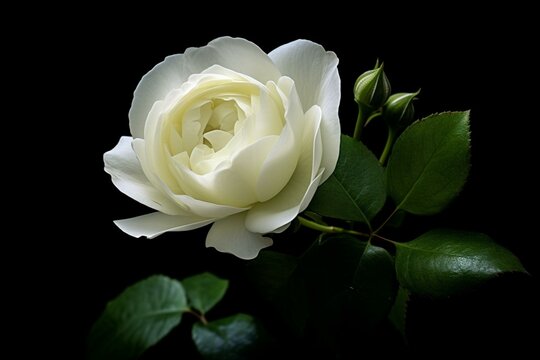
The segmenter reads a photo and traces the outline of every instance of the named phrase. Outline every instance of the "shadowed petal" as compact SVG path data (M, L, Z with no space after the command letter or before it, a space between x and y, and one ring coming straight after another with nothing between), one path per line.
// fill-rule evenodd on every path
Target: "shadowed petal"
M173 231L184 231L196 229L212 223L215 220L192 216L172 216L157 212L152 213L128 219L118 220L114 222L120 229L129 235L135 237L140 237L144 236L148 238L153 238L166 232Z
M255 258L261 249L271 246L273 242L270 238L261 236L261 234L249 232L245 227L245 213L241 213L216 221L208 233L206 241L206 246L215 248L221 252L230 253L240 258L247 260Z

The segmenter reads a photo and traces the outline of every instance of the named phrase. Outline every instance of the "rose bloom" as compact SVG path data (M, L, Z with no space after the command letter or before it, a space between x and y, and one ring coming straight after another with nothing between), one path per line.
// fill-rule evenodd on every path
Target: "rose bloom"
M340 80L337 68L338 60L335 54L310 41L298 40L281 46L266 55L257 45L240 38L221 37L200 48L188 48L185 53L169 56L144 76L136 88L129 116L131 137L122 137L115 148L104 154L105 171L111 175L114 184L120 191L156 211L139 217L115 221L118 227L131 236L152 238L168 231L186 231L213 223L206 238L206 246L247 259L255 258L260 250L271 245L273 240L263 234L283 232L297 215L307 207L319 185L329 177L335 168L339 152L340 130L338 111L340 96Z

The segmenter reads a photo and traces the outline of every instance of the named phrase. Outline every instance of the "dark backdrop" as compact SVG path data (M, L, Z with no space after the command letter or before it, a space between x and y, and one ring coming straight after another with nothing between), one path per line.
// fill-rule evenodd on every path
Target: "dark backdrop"
M216 310L216 317L242 311L264 316L265 310L254 306L255 297L243 282L244 262L203 246L207 228L191 232L166 234L153 240L129 238L113 225L112 220L148 213L148 209L117 191L103 171L102 154L116 145L120 136L129 134L127 115L133 91L141 77L167 55L183 52L186 47L203 45L218 36L227 35L246 37L267 52L284 43L299 38L310 39L335 52L340 59L339 69L342 81L342 99L340 114L344 130L352 130L355 118L355 105L352 98L352 86L358 74L372 67L377 57L383 60L394 91L413 91L422 88L416 108L421 116L438 111L471 109L472 147L472 172L462 195L442 215L410 222L405 231L413 237L426 227L447 226L484 232L517 254L532 275L538 275L538 265L532 250L537 238L533 219L536 215L533 186L536 181L526 170L537 165L531 124L537 121L536 102L530 100L528 86L536 71L529 49L535 47L527 20L511 27L505 19L521 17L523 13L500 9L474 14L467 9L442 8L413 18L404 16L384 21L381 13L350 9L335 14L331 11L289 15L285 10L267 12L249 21L227 14L216 20L219 10L205 9L200 15L201 27L194 27L181 20L190 14L170 12L148 14L132 18L100 12L84 23L85 31L79 38L81 42L64 58L67 63L75 58L83 65L69 91L82 109L81 120L73 119L79 136L76 145L67 140L60 141L60 145L71 146L83 159L65 168L65 173L77 179L77 189L82 185L86 195L82 204L73 191L66 196L76 209L66 215L74 229L59 235L59 241L47 245L47 250L68 255L58 256L66 272L76 278L75 286L59 282L66 295L63 311L77 314L64 332L76 338L72 343L82 352L84 337L108 300L119 294L124 287L152 274L161 273L180 278L203 271L212 271L217 275L231 279L231 288L223 303ZM443 301L414 299L410 309L411 351L399 346L392 331L382 332L380 338L360 351L419 354L432 351L466 353L470 350L491 353L507 350L520 353L532 348L535 308L533 280L525 277L508 276L489 283L477 291ZM194 349L187 339L189 325L166 339L163 350L154 349L147 358L173 358L165 351L180 348L192 355ZM365 133L373 143L384 141L383 133L377 127ZM206 18L209 11L215 16Z

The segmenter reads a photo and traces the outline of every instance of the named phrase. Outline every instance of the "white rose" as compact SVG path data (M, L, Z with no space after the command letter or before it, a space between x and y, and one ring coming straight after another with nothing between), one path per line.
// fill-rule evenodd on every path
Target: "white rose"
M255 258L260 250L271 245L273 241L262 234L283 231L297 215L307 207L319 185L332 174L338 158L340 135L338 112L340 97L340 80L337 68L338 59L333 52L326 52L320 45L302 39L284 45L267 54L254 44L241 38L220 37L202 48L188 48L184 54L169 56L143 77L137 87L129 114L131 137L122 137L115 148L104 154L105 170L119 190L157 212L115 222L118 227L131 236L152 238L168 231L186 231L213 223L206 240L206 246L247 259Z

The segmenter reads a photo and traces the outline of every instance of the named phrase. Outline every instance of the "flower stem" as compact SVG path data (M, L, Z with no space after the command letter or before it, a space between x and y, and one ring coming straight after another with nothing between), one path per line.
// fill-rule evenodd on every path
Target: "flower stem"
M368 125L372 120L380 116L381 116L382 112L379 110L374 112L373 112L367 119L364 125L364 127Z
M390 127L388 129L388 134L386 143L382 153L379 160L380 164L384 166L387 160L392 148L395 141L396 135L396 130Z
M298 216L298 219L301 225L321 232L328 233L338 233L349 234L359 236L369 237L369 235L364 233L353 230L350 230L334 226L329 226L318 223L307 219L301 216Z
M354 139L359 141L361 136L361 135L366 119L365 115L364 117L364 112L361 105L359 103L358 108L358 114L356 123L353 137Z

